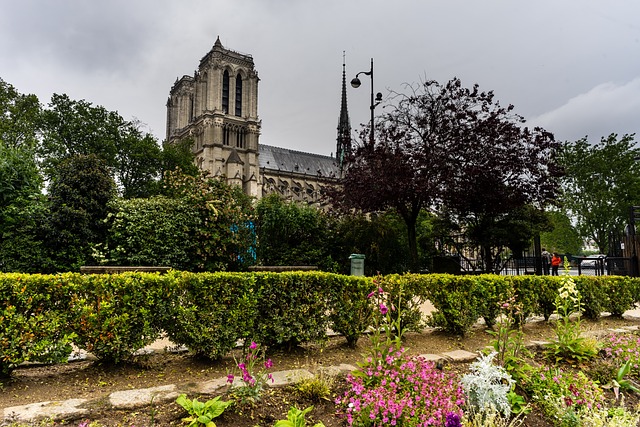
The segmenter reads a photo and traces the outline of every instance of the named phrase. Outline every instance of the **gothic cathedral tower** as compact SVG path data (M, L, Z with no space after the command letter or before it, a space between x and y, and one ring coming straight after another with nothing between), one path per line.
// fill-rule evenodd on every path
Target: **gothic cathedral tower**
M257 113L258 83L259 79L251 56L224 48L218 37L211 51L204 56L193 76L184 76L173 84L167 104L167 142L189 139L199 167L214 176L225 176L228 183L241 186L246 194L257 196L259 189L259 139L261 124Z

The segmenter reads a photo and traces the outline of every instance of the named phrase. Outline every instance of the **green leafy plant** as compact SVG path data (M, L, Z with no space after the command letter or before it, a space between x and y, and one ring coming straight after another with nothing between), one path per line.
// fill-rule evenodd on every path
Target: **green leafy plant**
M189 415L189 417L183 418L183 422L188 423L188 427L195 427L199 426L212 427L217 427L213 420L221 415L229 405L230 406L234 401L221 401L219 396L205 402L199 402L196 397L192 400L188 399L185 394L181 394L176 400L176 403L183 407Z
M330 401L334 381L333 377L327 377L322 374L318 374L310 378L306 378L298 382L294 385L295 391L300 398L314 402L318 402L322 400Z
M546 356L557 362L562 360L577 361L583 361L591 359L597 355L598 351L597 341L591 339L587 339L581 336L581 297L574 280L568 273L569 268L569 262L565 257L565 272L561 279L561 286L558 291L555 305L558 318L555 325L555 330L557 338L546 346Z
M303 410L300 410L295 407L291 407L289 411L288 410L287 420L281 420L277 421L274 427L306 427L306 422L305 417L307 413L313 410L313 405ZM313 427L324 427L324 423L320 422L313 425Z
M631 360L627 360L616 372L616 377L606 386L612 388L617 399L619 399L621 391L625 392L640 392L640 390L637 383L631 379L626 378L630 373L632 368L632 364Z

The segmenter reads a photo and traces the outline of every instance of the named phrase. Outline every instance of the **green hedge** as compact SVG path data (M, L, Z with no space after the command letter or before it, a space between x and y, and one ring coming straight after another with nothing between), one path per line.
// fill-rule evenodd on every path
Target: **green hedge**
M381 276L376 278L347 276L320 272L255 273L190 273L173 271L165 275L146 273L127 273L116 275L84 275L67 273L56 275L0 274L0 376L6 376L19 364L27 361L60 362L69 356L72 343L105 361L119 362L127 359L138 350L157 339L163 330L175 344L185 346L197 354L211 358L222 358L241 340L254 340L266 346L288 347L309 342L326 340L328 328L342 334L349 345L354 346L371 324L374 307L368 295L381 286L388 294L388 302L403 307L402 328L420 330L422 322L452 334L465 335L480 317L490 326L495 323L501 304L512 297L526 316L539 315L549 319L561 280L556 276L499 276L495 275L457 276L442 274L419 275L415 274ZM581 293L585 317L596 320L604 311L618 317L639 302L640 279L614 276L573 277ZM437 309L423 320L420 308L427 299Z
M70 323L69 310L73 286L74 275L70 274L56 276L9 273L0 275L0 377L7 377L18 364L25 362L60 362L66 360L72 351L71 342L73 336L68 327Z

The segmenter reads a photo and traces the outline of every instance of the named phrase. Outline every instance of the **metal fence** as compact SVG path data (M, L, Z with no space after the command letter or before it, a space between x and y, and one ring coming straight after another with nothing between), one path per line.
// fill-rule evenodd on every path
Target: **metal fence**
M569 274L574 275L579 275L596 276L607 275L632 276L632 265L631 258L625 257L608 257L602 258L570 257L570 265ZM546 274L541 268L542 263L540 257L530 256L526 256L518 259L510 258L502 262L497 269L501 275L533 275L539 272ZM459 273L464 274L477 274L481 273L481 261L474 259L456 259L459 264ZM559 274L562 274L563 266L561 266Z

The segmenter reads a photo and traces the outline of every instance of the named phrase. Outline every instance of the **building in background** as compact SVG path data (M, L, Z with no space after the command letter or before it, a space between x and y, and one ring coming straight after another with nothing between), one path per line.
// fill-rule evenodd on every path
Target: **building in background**
M341 164L345 151L351 148L350 127L346 110L346 93L344 63L343 74L342 103L338 128L337 158L259 144L261 122L258 116L258 76L252 56L224 48L218 37L213 47L201 60L193 76L184 76L176 81L171 89L167 105L167 117L166 138L169 143L187 139L192 140L192 147L198 167L216 177L223 177L231 184L241 186L246 194L259 198L271 193L277 193L288 199L313 203L322 203L322 196L327 187L335 183L340 174Z

